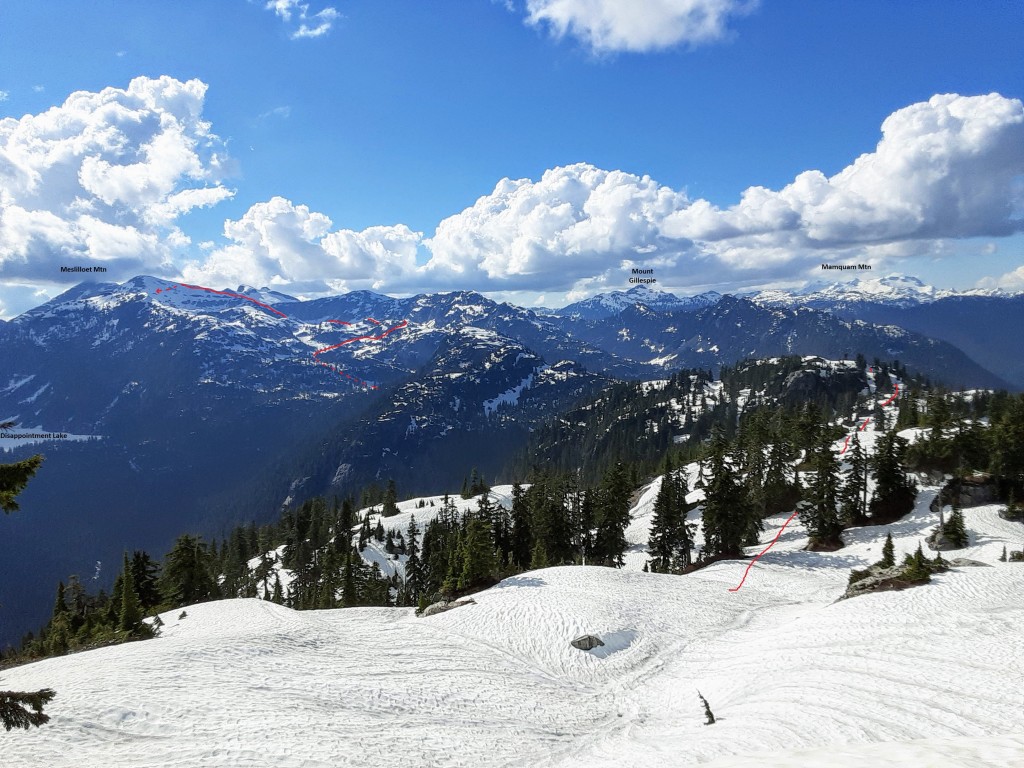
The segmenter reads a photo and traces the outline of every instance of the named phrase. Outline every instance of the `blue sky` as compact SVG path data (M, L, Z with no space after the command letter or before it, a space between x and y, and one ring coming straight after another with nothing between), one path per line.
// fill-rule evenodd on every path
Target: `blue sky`
M655 267L660 286L684 292L815 280L819 262L872 261L879 269L909 272L940 286L1024 288L1024 180L1019 99L1024 98L1023 11L1016 3L791 2L558 0L310 1L187 0L175 2L5 2L0 11L0 116L11 118L0 136L0 159L23 173L7 200L6 245L0 244L0 315L9 316L64 288L58 265L107 263L112 280L143 272L217 283L266 283L304 295L366 287L395 293L468 288L550 304L625 285L625 270L636 265ZM159 128L128 131L108 146L97 135L104 89L123 91L138 77L133 121L145 127L169 114L181 128L172 132L196 160L165 164L156 151L177 151ZM136 175L167 174L160 189L131 188L102 173L80 191L45 192L90 168L138 164ZM92 93L94 101L77 107L94 133L84 149L57 115L30 123L25 118L62 108L72 92ZM808 170L833 178L867 152L878 156L855 176L873 183L789 186ZM38 175L30 148L64 130ZM169 197L186 189L204 189L203 202L166 209ZM878 151L884 120L897 113L901 139ZM984 198L986 214L946 198L964 189ZM207 86L184 100L161 76ZM774 194L754 206L740 204L744 191L757 185ZM926 106L936 94L958 94L962 100ZM701 27L683 12L695 8L711 21ZM529 182L495 193L502 178ZM992 187L979 181L995 169L1001 174Z

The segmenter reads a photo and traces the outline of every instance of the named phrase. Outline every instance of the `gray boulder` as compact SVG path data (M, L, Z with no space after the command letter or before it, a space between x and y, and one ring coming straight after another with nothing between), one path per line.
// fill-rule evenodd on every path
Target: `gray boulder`
M569 642L573 647L581 650L588 651L600 646L604 646L605 644L600 638L594 635L583 635Z
M474 599L468 598L466 599L449 602L443 600L428 606L421 612L420 617L427 617L445 612L466 605L475 604Z

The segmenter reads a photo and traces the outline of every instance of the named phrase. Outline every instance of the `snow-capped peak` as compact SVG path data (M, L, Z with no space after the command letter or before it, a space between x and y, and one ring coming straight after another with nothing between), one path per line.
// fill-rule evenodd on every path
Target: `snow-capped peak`
M568 305L561 309L552 311L553 314L591 320L595 320L619 314L628 307L643 305L656 311L695 310L717 303L721 296L715 290L689 297L679 297L672 293L653 289L646 285L638 285L626 291L614 291L597 295Z
M844 303L877 303L904 306L933 302L939 299L956 296L1008 296L1006 292L996 289L989 290L977 289L962 291L935 288L916 277L897 273L892 273L880 278L854 278L850 280L834 282L824 281L812 281L794 289L767 289L752 294L751 299L758 303L768 305L814 305Z

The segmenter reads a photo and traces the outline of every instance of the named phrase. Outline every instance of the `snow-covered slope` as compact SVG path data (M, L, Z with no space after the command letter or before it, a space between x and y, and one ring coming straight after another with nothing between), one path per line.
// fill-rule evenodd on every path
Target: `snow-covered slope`
M259 600L237 600L199 605L162 615L166 625L158 639L40 662L3 673L4 688L56 687L52 722L39 730L0 736L5 764L21 766L279 766L366 766L397 760L414 766L647 766L652 764L785 765L1009 765L1024 752L1021 700L1024 565L995 561L1002 545L1024 546L1024 528L998 519L995 506L965 510L974 545L962 554L990 564L943 573L923 588L837 602L850 568L878 558L883 529L848 531L850 546L836 553L802 553L803 531L792 524L776 547L756 565L742 590L731 593L744 564L726 561L685 577L586 567L552 568L520 575L475 596L477 604L422 620L409 609L354 609L302 613ZM914 514L892 527L899 551L909 551L934 522L925 493ZM568 640L587 631L607 641L599 654L570 648ZM696 690L707 698L720 721L705 727Z
M1006 766L1024 758L1024 712L1017 683L1024 674L1023 564L998 562L1002 548L1024 547L1024 526L1000 519L996 505L964 510L972 544L952 555L980 560L986 566L954 568L920 589L867 595L840 602L850 570L877 561L887 529L895 537L897 558L912 551L938 521L928 507L938 488L922 487L914 512L892 526L850 529L843 534L848 546L834 553L807 553L804 527L793 520L735 593L747 562L724 561L686 576L642 573L657 479L643 490L632 513L626 569L564 566L521 574L475 596L476 604L428 618L416 618L411 609L385 608L298 612L260 600L221 601L163 614L164 628L157 639L40 662L7 671L0 682L11 689L57 688L50 724L36 731L0 736L6 764L22 766L364 766L395 760L414 766L636 766L708 763L721 766ZM422 524L440 509L439 497L405 501L387 526L403 530L414 513ZM570 647L569 640L582 633L599 634L607 645L587 654ZM718 719L713 727L705 726L697 690L708 699ZM774 538L787 515L767 519L763 542ZM872 424L859 435L870 452L877 436ZM500 487L493 496L508 505L510 488ZM379 551L385 569L401 566ZM474 500L458 500L459 508L473 508Z

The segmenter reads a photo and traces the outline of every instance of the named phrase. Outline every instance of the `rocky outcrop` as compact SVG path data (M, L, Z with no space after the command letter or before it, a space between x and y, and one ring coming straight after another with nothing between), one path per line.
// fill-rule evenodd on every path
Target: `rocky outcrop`
M426 607L419 615L422 617L426 617L438 614L460 607L471 604L475 604L475 600L468 598L466 599L451 602L443 600L432 604Z
M949 561L949 567L991 567L991 564L967 558L956 558Z
M938 512L943 506L951 506L956 502L962 508L994 503L1000 499L1000 491L998 481L990 475L980 473L959 479L954 478L948 482L936 496L930 506L931 511Z
M925 538L925 544L933 551L947 551L959 549L963 549L968 545L960 546L951 541L938 530L935 530Z
M898 591L927 583L928 578L909 579L904 576L905 566L897 564L888 568L880 568L874 565L862 576L849 584L846 591L840 599L844 599L871 592L882 591Z

